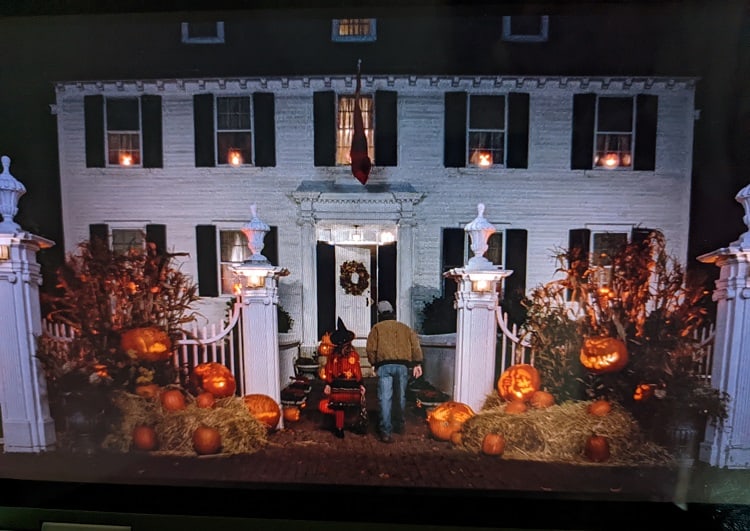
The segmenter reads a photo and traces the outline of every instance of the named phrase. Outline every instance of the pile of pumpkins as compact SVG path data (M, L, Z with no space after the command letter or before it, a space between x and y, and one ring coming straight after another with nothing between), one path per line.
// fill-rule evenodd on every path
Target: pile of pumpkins
M188 393L194 398L195 405L199 408L214 408L217 404L217 400L234 396L236 392L236 381L230 369L224 365L216 362L206 362L195 366L191 372L189 390L176 387L163 388L154 383L136 387L136 394L147 399L158 400L165 415L188 408ZM275 429L281 417L280 405L272 397L262 394L249 394L242 397L243 402L251 415L269 429ZM194 451L200 455L216 454L221 450L222 444L221 435L217 427L201 424L193 431L192 440ZM135 425L132 435L134 447L139 450L152 451L158 448L158 439L154 427L146 424Z
M502 373L497 382L497 393L505 401L504 414L522 414L531 408L540 409L555 405L555 397L550 393L540 389L540 374L531 364L516 364L511 366ZM427 416L430 431L435 440L450 441L457 446L461 445L463 423L476 414L469 405L458 402L447 401L433 409ZM603 462L610 458L610 446L607 437L593 433L585 440L583 447L583 455L593 462ZM484 436L481 446L481 452L486 455L502 456L505 450L506 442L504 434L490 432ZM591 403L587 408L588 413L595 416L606 416L611 410L611 404L604 398Z

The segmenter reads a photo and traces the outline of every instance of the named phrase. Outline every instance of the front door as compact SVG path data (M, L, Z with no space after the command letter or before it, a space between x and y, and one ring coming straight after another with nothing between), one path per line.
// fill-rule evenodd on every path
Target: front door
M336 286L335 307L336 315L341 318L347 328L355 333L357 338L366 338L371 328L371 312L373 292L372 283L375 279L371 267L371 247L365 246L337 245L335 249L335 268L337 281ZM355 272L347 277L354 289L355 293L348 293L339 280L341 276L343 263L349 263L356 270L366 271L368 278L366 283L360 274ZM357 283L362 291L357 293Z

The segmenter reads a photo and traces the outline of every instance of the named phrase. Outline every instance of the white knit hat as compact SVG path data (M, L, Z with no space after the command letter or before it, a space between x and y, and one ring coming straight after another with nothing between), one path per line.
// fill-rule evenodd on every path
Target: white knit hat
M378 302L377 307L378 312L382 314L383 313L393 313L393 308L390 302L386 300L383 300Z

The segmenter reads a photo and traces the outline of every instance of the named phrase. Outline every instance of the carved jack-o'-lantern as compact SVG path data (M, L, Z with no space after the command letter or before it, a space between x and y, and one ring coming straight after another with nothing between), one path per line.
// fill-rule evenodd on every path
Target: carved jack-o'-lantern
M323 336L320 343L318 347L318 354L324 356L329 356L333 351L334 345L330 338L330 333L326 332Z
M609 337L590 337L584 339L583 345L580 352L580 361L585 368L594 373L598 374L616 372L621 370L628 364L628 355L626 346L620 339Z
M243 397L244 402L252 416L269 428L276 428L281 417L281 409L278 403L270 396L262 394L250 394Z
M654 394L655 388L655 384L640 384L636 386L633 396L634 401L644 401L650 399Z
M464 422L476 414L468 405L459 402L447 401L438 406L430 412L427 418L432 435L437 439L445 441L449 441L453 433L461 430Z
M283 409L283 417L285 421L295 422L300 420L300 408L296 406L285 406Z
M129 356L135 359L151 362L165 361L170 359L172 351L172 343L170 338L165 331L157 327L143 327L127 330L121 334L120 343L121 349Z
M518 400L524 401L529 399L533 393L539 390L540 382L540 377L538 371L532 366L528 364L516 364L511 366L502 373L497 383L497 388L500 396L507 401Z
M193 370L193 376L196 381L195 383L204 391L209 392L217 398L222 398L234 395L236 388L236 380L230 370L224 365L214 362L207 362L197 365Z

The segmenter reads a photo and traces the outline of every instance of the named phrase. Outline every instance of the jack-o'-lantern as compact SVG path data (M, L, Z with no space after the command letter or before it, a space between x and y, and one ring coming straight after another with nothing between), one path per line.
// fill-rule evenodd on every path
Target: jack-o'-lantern
M449 441L453 433L461 429L464 422L475 415L474 411L468 405L458 402L452 401L448 401L441 404L435 408L429 413L427 418L431 433L437 440Z
M200 425L195 430L193 434L193 446L196 452L200 455L205 455L218 453L221 447L222 443L220 432L215 428L204 425Z
M587 410L589 414L596 416L605 416L609 414L611 410L611 404L608 400L604 399L595 400L595 401L588 405Z
M505 437L501 434L495 433L487 433L483 439L481 448L482 454L489 455L499 456L503 454L506 443Z
M283 417L285 421L296 422L300 420L300 411L299 407L295 406L285 406L283 409Z
M655 384L640 384L636 386L633 396L633 400L638 401L644 401L650 399L654 394L655 388Z
M530 398L529 402L532 407L536 409L540 409L549 407L555 404L555 400L554 396L550 392L540 390L533 393Z
M165 361L169 360L172 354L172 342L168 334L163 330L157 327L142 327L130 329L121 334L120 343L121 348L130 358L151 362Z
M507 368L500 376L497 383L497 388L500 396L507 401L518 400L524 401L529 399L533 393L539 390L540 382L540 377L538 371L532 366L528 364L516 364Z
M333 352L334 346L333 342L332 342L330 337L330 333L326 332L323 336L320 343L318 347L318 354L324 356L329 356Z
M216 362L207 362L197 365L193 370L193 377L197 386L204 391L209 392L217 398L223 398L234 395L236 390L236 381L234 376L230 370L225 366Z
M608 438L601 435L593 434L588 436L584 445L584 454L590 461L597 462L604 462L610 458L610 447Z
M166 389L160 395L160 400L163 408L168 411L178 411L186 408L186 402L184 394L178 389Z
M518 400L513 400L506 404L504 411L507 414L516 414L525 413L528 409L528 407L524 401Z
M276 428L281 418L281 409L278 403L270 396L262 394L250 394L243 397L244 403L251 415L271 429Z
M585 368L596 374L617 372L623 369L628 363L628 355L626 345L620 339L609 337L588 337L584 339L580 354L580 361Z

